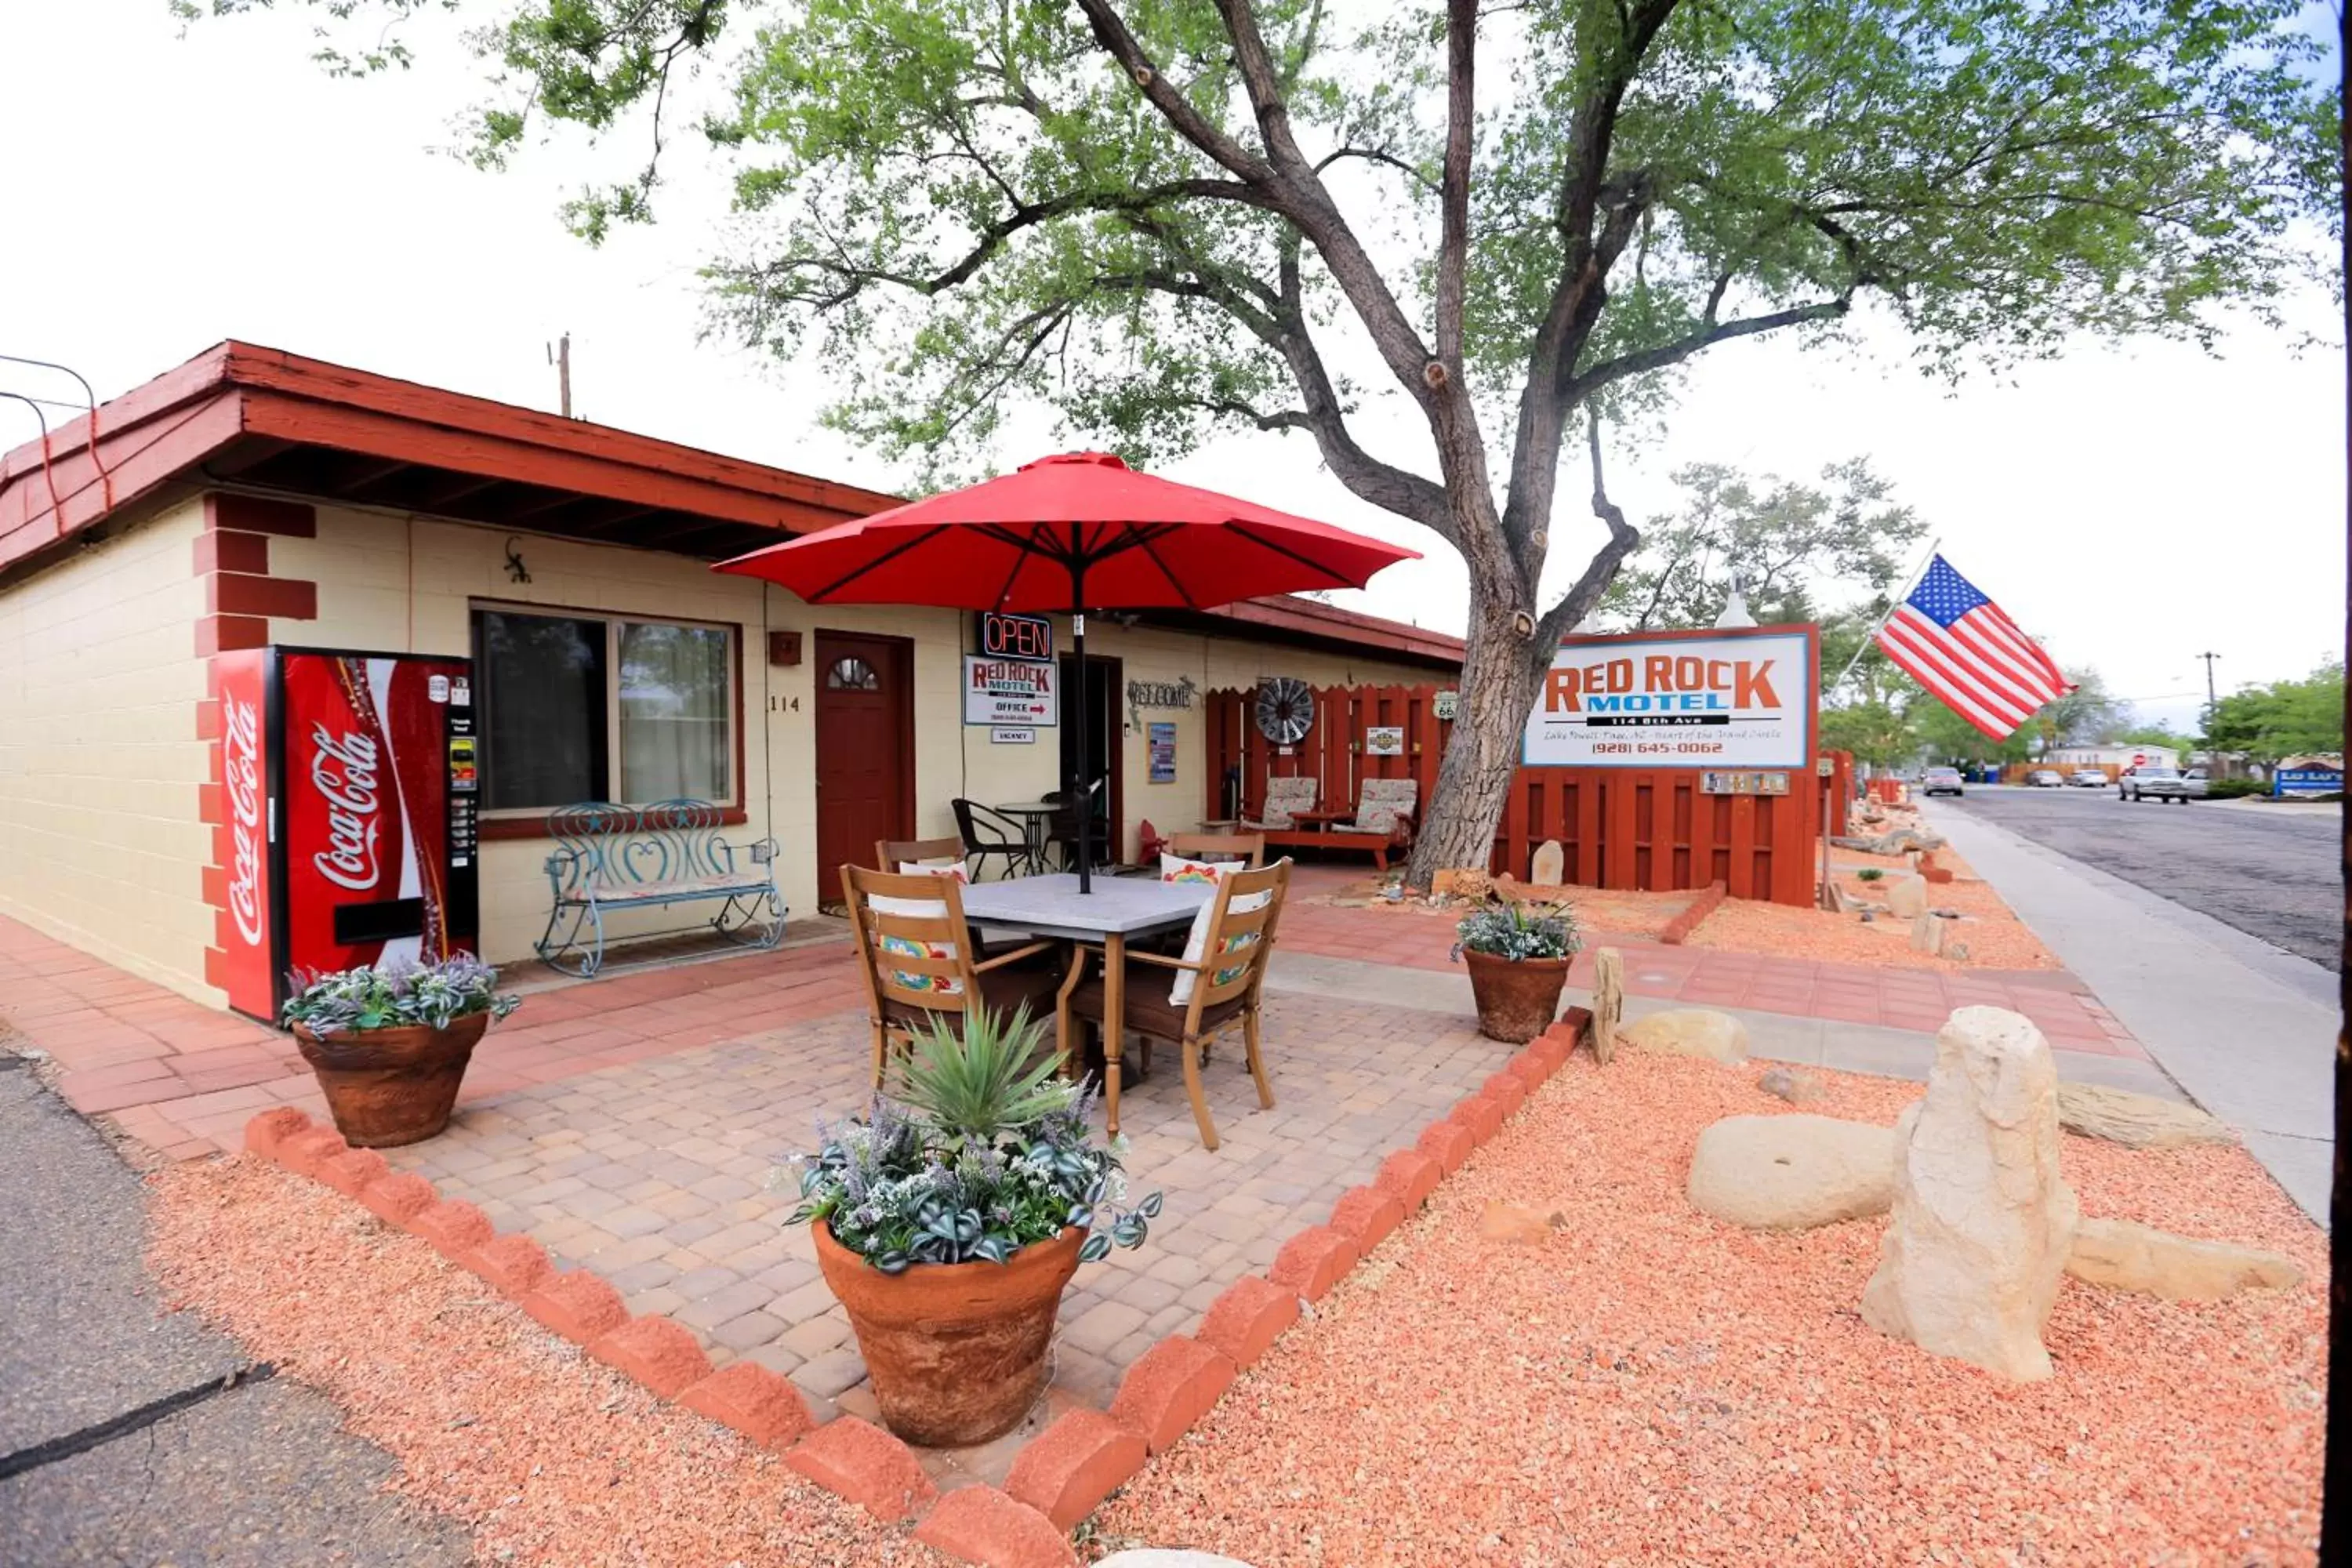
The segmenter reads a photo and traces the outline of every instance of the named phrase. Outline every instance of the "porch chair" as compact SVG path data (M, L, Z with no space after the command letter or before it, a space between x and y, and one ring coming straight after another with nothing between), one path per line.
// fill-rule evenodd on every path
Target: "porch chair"
M1264 833L1176 833L1167 839L1165 852L1193 860L1233 860L1245 863L1247 868L1254 869L1263 867L1265 840Z
M1058 807L1050 819L1045 841L1048 847L1059 847L1065 870L1077 870L1080 807L1071 800L1068 792L1056 790L1042 795L1042 801ZM1099 867L1116 860L1119 847L1108 843L1108 814L1105 804L1108 775L1095 780L1086 792L1087 804L1093 816L1087 833Z
M984 872L991 858L1001 858L1004 861L1003 875L1006 879L1034 869L1026 832L1019 822L968 798L955 798L950 803L961 837L960 856L971 865L976 880Z
M1314 811L1318 798L1318 781L1309 774L1269 778L1259 818L1242 817L1238 826L1245 830L1290 830L1296 826L1294 813Z
M1263 1110L1276 1104L1262 1058L1260 1017L1263 980L1275 939L1292 863L1286 858L1267 868L1239 869L1221 878L1216 894L1197 917L1182 957L1127 948L1124 981L1125 1030L1178 1046L1188 1096L1204 1147L1213 1152L1221 1145L1202 1089L1202 1069L1213 1038L1237 1022L1242 1026L1248 1065ZM1106 989L1096 953L1083 948L1061 990L1056 1029L1066 1069L1079 1057L1079 1028L1103 1028Z
M1332 823L1332 833L1376 835L1399 847L1409 846L1412 835L1412 820L1417 809L1418 781L1411 778L1391 779L1368 778L1361 781L1354 820Z
M908 840L877 840L876 847L876 868L885 872L897 873L909 866L919 866L927 870L949 871L965 863L966 854L962 843L956 837Z
M841 867L845 899L868 990L875 1089L884 1088L891 1047L910 1057L916 1037L944 1017L957 1027L976 999L992 1011L1009 1016L1025 1004L1032 1017L1041 1018L1061 976L1053 942L1037 942L977 962L961 903L961 883L952 876L887 873L847 864Z

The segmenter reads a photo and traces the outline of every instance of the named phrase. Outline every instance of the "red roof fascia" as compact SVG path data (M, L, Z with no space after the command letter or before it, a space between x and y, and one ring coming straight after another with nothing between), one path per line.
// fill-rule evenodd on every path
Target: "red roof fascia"
M1371 649L1456 665L1464 661L1465 645L1461 638L1293 595L1244 601L1209 610L1209 614L1251 624L1341 641Z

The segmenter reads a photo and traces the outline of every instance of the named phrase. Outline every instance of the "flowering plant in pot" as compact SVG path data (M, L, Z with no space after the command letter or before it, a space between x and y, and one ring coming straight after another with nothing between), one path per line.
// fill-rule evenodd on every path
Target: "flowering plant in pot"
M520 998L497 992L497 971L469 954L425 963L399 959L333 973L299 972L281 1015L317 1078L339 1131L354 1147L387 1147L411 1143L436 1135L446 1126L473 1050L490 1023L512 1013Z
M1570 910L1564 904L1536 909L1515 902L1496 900L1479 907L1458 921L1453 956L1468 966L1482 1035L1508 1043L1524 1043L1536 1037L1555 1019L1571 961L1583 943Z
M885 1425L910 1442L950 1447L983 1442L1013 1427L1044 1391L1048 1347L1062 1293L1078 1264L1143 1242L1162 1202L1157 1192L1125 1208L1119 1143L1095 1144L1089 1126L1091 1089L1057 1077L1058 1058L1040 1048L1043 1028L1019 1011L1008 1021L975 1007L959 1034L937 1019L908 1064L902 1100L876 1094L865 1114L820 1128L821 1149L798 1157L801 1203L787 1223L812 1223L820 1268L850 1317Z

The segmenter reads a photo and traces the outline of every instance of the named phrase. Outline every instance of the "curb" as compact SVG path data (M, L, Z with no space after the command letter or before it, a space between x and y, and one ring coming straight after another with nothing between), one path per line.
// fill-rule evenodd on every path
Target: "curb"
M1709 883L1688 906L1670 920L1660 933L1658 940L1662 944L1681 945L1724 900L1727 894L1727 884L1720 879Z
M1213 1410L1242 1371L1259 1360L1301 1317L1301 1301L1318 1301L1403 1222L1568 1059L1590 1026L1589 1011L1573 1007L1410 1145L1387 1154L1374 1179L1342 1194L1328 1221L1292 1235L1265 1276L1245 1276L1223 1290L1194 1333L1166 1335L1128 1368L1109 1410L1069 1409L1018 1451L1003 1489L968 1485L940 1495L911 1448L884 1429L848 1415L817 1425L796 1384L755 1363L738 1362L714 1373L692 1331L665 1317L631 1318L612 1285L587 1269L557 1270L539 1244L518 1233L500 1237L476 1205L441 1198L422 1176L392 1172L373 1151L352 1151L337 1133L288 1107L257 1113L246 1127L246 1152L344 1193L478 1277L548 1329L652 1392L779 1454L793 1471L891 1524L916 1521L915 1538L981 1568L1071 1568L1078 1562L1067 1534L1154 1456L1175 1445Z

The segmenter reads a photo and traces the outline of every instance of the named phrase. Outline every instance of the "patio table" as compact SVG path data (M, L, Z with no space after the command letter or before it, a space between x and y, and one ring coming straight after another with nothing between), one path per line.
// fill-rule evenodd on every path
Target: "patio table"
M1033 801L993 805L989 809L1020 821L1024 832L1024 850L1029 868L1034 872L1042 871L1046 862L1047 837L1052 819L1063 808L1055 803Z
M1105 964L1104 1047L1107 1131L1118 1132L1125 994L1125 947L1128 938L1188 926L1216 891L1214 883L1173 883L1140 879L1107 879L1081 896L1077 875L1064 873L969 885L961 893L967 921L1083 945L1101 945Z

